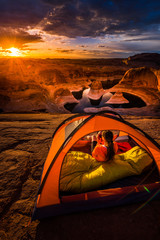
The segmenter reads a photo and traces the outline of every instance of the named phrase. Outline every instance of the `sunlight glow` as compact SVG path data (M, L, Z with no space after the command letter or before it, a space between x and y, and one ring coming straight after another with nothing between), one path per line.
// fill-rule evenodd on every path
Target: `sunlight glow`
M17 57L22 55L22 54L19 49L13 47L6 50L8 50L9 51L9 55L12 56Z

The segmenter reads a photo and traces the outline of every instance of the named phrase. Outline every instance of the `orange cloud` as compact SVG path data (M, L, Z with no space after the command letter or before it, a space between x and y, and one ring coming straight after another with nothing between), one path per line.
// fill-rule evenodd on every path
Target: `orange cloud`
M19 48L23 48L23 45L27 43L32 43L43 42L43 41L40 35L32 35L28 33L21 29L22 30L3 28L1 28L0 31L1 32L0 39L0 46L4 49L10 48L12 47Z

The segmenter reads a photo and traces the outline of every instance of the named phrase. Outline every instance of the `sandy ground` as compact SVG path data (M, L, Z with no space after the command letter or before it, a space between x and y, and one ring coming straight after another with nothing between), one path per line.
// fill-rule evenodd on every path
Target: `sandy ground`
M47 155L53 132L63 119L67 118L70 115L30 114L0 114L0 173L0 209L1 213L0 232L0 239L26 240L32 239L39 240L57 240L62 239L66 240L99 239L110 239L114 240L119 239L140 240L138 239L152 240L160 240L160 201L154 200L146 204L141 203L118 207L107 208L103 209L55 217L41 221L36 221L28 225L33 209L40 178L42 167ZM139 127L145 131L160 144L160 118L126 116L125 119Z

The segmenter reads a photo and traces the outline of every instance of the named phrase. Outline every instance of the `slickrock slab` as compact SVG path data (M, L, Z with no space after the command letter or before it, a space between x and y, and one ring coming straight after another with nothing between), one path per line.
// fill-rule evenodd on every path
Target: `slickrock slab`
M106 209L97 210L57 217L41 221L35 221L28 226L31 216L36 198L37 192L39 185L42 168L48 153L49 148L52 140L52 135L57 126L66 118L71 115L65 114L60 114L56 115L48 114L0 114L0 136L1 140L0 147L0 194L1 198L0 203L1 218L0 229L0 239L4 240L28 240L33 239L37 240L66 239L82 239L84 235L86 239L137 239L153 239L158 240L159 235L160 215L159 201L153 201L147 204L140 210L142 203ZM152 136L156 141L160 143L160 118L142 117L124 116L124 118L142 129Z

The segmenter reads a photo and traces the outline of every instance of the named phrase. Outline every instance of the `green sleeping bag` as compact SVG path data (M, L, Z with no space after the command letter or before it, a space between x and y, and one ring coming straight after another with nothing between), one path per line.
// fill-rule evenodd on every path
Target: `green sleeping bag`
M90 155L86 153L74 151L67 153L63 162L61 171L60 182L60 192L80 193L89 191L99 189L105 185L128 176L137 175L141 174L145 168L151 164L153 160L146 151L138 146L136 146L123 154L115 155L113 160L106 162L99 162Z

